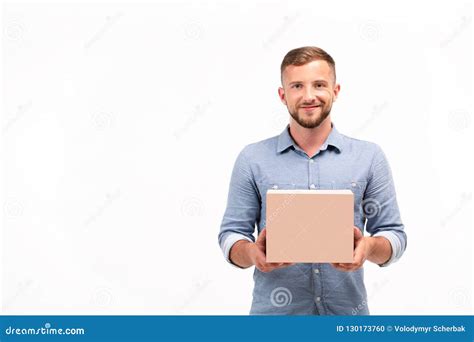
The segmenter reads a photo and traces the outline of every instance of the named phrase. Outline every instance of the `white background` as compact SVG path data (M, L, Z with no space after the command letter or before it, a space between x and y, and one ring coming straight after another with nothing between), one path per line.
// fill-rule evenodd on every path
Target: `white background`
M3 58L2 131L2 314L247 314L251 303L252 270L239 270L226 264L216 240L226 203L230 174L237 154L247 144L279 134L288 122L288 113L277 97L280 62L288 50L309 44L322 47L334 57L342 90L331 115L340 133L381 144L392 166L401 212L408 236L408 250L399 262L385 269L366 264L366 283L372 314L472 314L472 150L469 146L472 127L472 8L469 1L417 2L241 1L189 1L131 4L4 4L2 23Z

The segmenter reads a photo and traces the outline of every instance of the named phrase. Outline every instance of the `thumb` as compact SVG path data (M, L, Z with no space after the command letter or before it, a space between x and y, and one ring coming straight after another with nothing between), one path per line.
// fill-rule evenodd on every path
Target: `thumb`
M266 242L266 228L264 228L259 234L256 243L259 245L264 247Z
M262 240L265 241L266 239L266 228L263 228L259 235L258 236L258 240Z
M360 229L356 227L354 227L354 240L358 240L362 238L363 237L362 233Z

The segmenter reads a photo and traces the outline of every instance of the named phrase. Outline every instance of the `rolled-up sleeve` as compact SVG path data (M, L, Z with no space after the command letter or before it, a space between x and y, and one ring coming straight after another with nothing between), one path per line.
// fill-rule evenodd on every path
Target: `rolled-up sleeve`
M255 229L255 225L260 214L260 202L257 189L250 165L246 156L247 148L244 148L238 156L233 169L230 183L226 208L218 237L219 244L227 261L231 263L230 258L230 249L237 241L242 240L255 241L253 234Z
M376 147L369 175L369 179L362 204L364 214L367 220L366 225L366 230L371 236L376 237L380 236L384 237L390 242L392 249L392 254L389 260L379 266L387 266L396 261L403 255L407 245L407 238L400 214L393 180L391 170L385 155L379 146Z

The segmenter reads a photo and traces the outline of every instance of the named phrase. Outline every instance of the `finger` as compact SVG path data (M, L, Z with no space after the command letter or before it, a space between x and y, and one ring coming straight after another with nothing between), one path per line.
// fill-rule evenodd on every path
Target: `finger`
M278 268L275 266L269 265L265 263L265 264L260 265L259 269L264 272L270 272Z
M255 264L255 265L259 267L264 267L262 266L266 265L266 257L265 253L264 253L260 250L259 249L256 255Z
M364 249L365 245L364 244L364 240L361 240L361 241L356 247L354 251L354 257L353 264L358 265L356 266L361 266L365 259L365 253Z
M266 263L272 266L281 267L286 267L290 266L295 265L295 263L281 262L268 262Z
M341 270L348 272L353 271L359 268L360 267L355 264L345 264L341 265Z
M354 262L352 263L341 263L337 264L339 267L346 271L354 271L362 267L363 264L365 259L362 256L362 259L356 259L354 256Z
M361 231L358 227L354 227L354 240L356 241L362 238L363 236Z
M266 250L266 229L264 228L259 234L257 238L257 239L256 243L264 250Z
M344 263L332 263L331 265L336 268L344 268L344 269L350 266L352 264Z
M285 268L289 266L289 264L287 263L266 263L262 266L268 271L273 271L273 270Z
M267 262L266 259L266 255L262 252L260 252L257 257L257 263L258 263L260 267L271 270L273 270L277 268L280 268L285 267L285 263L281 262Z
M349 270L347 269L346 268L341 266L340 264L336 263L332 263L331 265L336 269L340 271L348 272L347 271Z
M363 253L359 252L361 253L356 253L354 256L354 261L352 265L357 268L361 267L364 261L364 257Z

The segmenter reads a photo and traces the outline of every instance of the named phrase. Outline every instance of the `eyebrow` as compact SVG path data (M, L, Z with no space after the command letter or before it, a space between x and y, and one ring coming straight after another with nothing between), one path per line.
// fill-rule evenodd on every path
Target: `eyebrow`
M329 83L325 80L316 80L312 82L310 82L314 84L315 83L321 83L326 85ZM301 84L304 82L300 81L294 81L289 83L289 86L296 84Z

